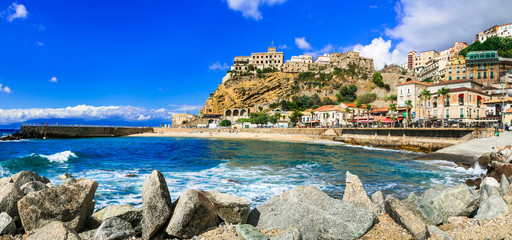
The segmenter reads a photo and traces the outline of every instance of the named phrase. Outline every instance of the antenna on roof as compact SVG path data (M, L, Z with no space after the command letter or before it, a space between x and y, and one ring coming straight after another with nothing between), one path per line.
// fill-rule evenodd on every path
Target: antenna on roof
M271 47L275 47L273 40L271 43Z

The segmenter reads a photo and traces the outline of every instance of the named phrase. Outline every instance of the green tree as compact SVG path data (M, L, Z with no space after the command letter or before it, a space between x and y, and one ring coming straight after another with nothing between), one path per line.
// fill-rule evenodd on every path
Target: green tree
M369 118L371 107L372 106L368 104L366 105L367 115L367 126L369 129L370 124L369 126Z
M248 66L248 70L250 71L254 71L255 69L254 65L250 64Z
M396 116L397 108L395 104L391 103L389 107L390 107L389 109L391 112L392 116L391 120L392 119L393 128L395 125Z
M407 100L406 99L405 104L407 108L407 125L404 127L408 127L411 121L411 115L410 111L412 108L412 102L411 100Z
M352 111L350 108L346 107L344 110L345 119L344 119L346 124L347 122L348 124L348 121L346 117L347 116L349 116L347 115L353 112ZM352 118L354 117L352 113L352 117Z
M231 125L231 121L229 120L225 120L221 121L219 125L225 127L227 127Z
M357 101L355 105L356 109L358 110L356 122L356 128L358 127L360 112L360 108L362 107L362 103L359 101Z
M290 117L290 123L291 121L294 125L299 121L300 121L303 115L300 111L296 109L296 111L295 109Z
M367 104L371 103L377 99L377 97L376 93L368 93L361 95L357 97L357 100L363 104Z
M444 88L438 89L437 93L441 98L442 96L442 104L443 102L442 111L442 126L444 129L444 118L445 104L446 98L449 98L449 95L450 89L447 89L443 87Z
M420 100L421 98L424 102L423 108L424 112L423 117L423 127L426 128L427 112L427 101L430 101L431 95L432 95L430 91L426 89L424 89L420 94Z
M251 113L250 115L251 123L256 124L262 125L267 124L268 120L268 115L266 113L262 112L258 112L256 113Z

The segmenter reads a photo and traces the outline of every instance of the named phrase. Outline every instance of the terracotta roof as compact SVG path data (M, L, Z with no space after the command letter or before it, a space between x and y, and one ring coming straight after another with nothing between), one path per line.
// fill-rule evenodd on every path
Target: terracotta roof
M388 112L390 107L389 106L387 107L376 109L372 111L371 112L371 113L378 112Z
M348 107L355 108L356 108L356 104L354 103L341 103L344 105ZM362 104L361 107L362 108L366 108L366 105Z
M506 110L506 113L512 113L512 108L508 108L510 109Z
M451 94L453 92L469 91L481 94L488 96L490 95L486 93L485 92L474 89L469 88L465 87L460 87L462 88L457 88L449 89ZM436 95L437 93L438 92L434 92L433 95Z
M483 85L470 79L460 79L458 80L454 80L444 81L440 83L434 85L444 85L456 83L465 82L472 82L479 85Z
M413 84L418 84L426 86L429 86L433 84L430 84L422 82L414 81L415 80L411 81L410 81L399 84L397 86L410 84L415 83Z
M326 110L331 108L333 105L323 105L325 106L321 106L318 108L313 110L314 112L321 111L326 111Z

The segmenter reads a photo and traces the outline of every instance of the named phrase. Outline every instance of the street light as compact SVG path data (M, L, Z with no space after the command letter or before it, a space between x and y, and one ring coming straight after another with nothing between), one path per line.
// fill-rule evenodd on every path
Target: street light
M501 111L502 111L501 113L502 117L501 121L502 125L501 128L503 128L505 119L505 101L506 95L504 89L505 84L503 83L501 83L501 85L503 93L502 104Z

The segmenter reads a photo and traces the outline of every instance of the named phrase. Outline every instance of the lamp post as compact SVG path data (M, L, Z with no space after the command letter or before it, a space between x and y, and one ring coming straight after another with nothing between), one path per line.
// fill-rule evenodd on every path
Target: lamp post
M501 85L503 93L502 103L501 112L501 124L502 122L501 128L503 128L505 123L504 124L505 118L505 103L506 95L504 89L505 84L503 82Z

